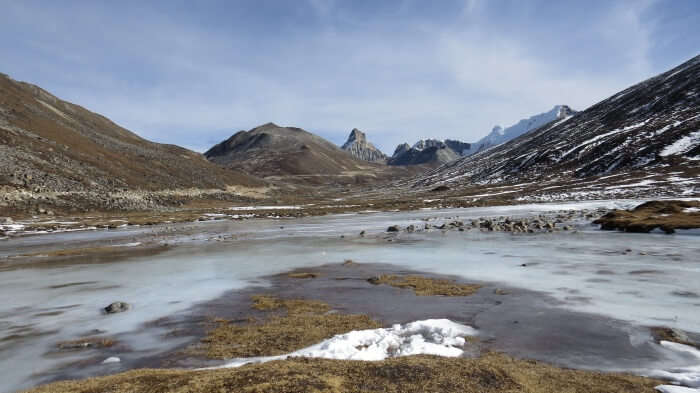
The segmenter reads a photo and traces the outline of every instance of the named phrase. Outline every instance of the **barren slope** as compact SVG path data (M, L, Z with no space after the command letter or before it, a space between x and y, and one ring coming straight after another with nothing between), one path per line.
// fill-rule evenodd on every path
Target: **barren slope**
M72 192L79 191L105 192L124 189L158 190L184 188L224 188L228 185L262 185L261 181L244 174L224 169L207 161L202 155L180 147L150 142L119 126L103 116L91 112L79 106L63 101L34 85L16 81L0 73L0 190L9 191L15 190Z

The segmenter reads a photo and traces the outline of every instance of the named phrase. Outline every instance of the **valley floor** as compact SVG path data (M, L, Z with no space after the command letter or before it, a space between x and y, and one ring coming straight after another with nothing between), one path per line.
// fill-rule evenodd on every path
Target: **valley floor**
M305 217L278 217L279 208L243 207L226 213L271 215L257 220L220 219L146 226L119 226L112 230L45 233L40 236L14 236L0 243L0 297L14 300L1 306L0 391L9 392L53 381L128 372L109 377L44 386L36 391L209 391L228 390L297 391L312 388L321 391L428 391L652 391L658 384L674 382L698 389L700 352L690 346L700 342L699 266L700 238L696 230L646 234L601 231L590 222L613 208L630 208L642 203L638 199L585 202L383 212L363 211ZM104 315L99 309L114 301L127 301L133 308L120 314ZM298 358L276 361L265 356L303 356L306 351L330 360ZM358 343L354 331L380 328ZM448 354L456 358L417 356L393 358L401 354ZM182 370L226 365L241 367L204 371ZM380 362L345 361L379 356ZM416 320L428 327L410 330ZM301 208L289 205L290 215Z

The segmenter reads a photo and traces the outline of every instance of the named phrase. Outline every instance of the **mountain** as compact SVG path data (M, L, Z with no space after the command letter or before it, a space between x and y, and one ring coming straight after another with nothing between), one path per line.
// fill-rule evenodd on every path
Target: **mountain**
M598 192L602 197L612 195L613 191L639 189L654 193L657 188L669 187L684 195L694 195L700 183L700 55L677 67L626 89L570 117L555 121L503 144L451 162L420 177L414 182L414 186L433 187L437 185L448 185L452 188L467 187L477 184L491 184L527 182L536 185L538 190L563 193L571 196L575 190L580 197Z
M225 170L207 161L201 154L176 146L151 142L119 126L103 116L58 98L37 86L14 80L0 73L0 192L32 192L23 196L40 199L39 193L73 193L80 192L105 193L127 189L148 191L200 188L224 188L228 185L263 185L262 181L239 172Z
M347 140L340 149L348 152L354 157L361 160L372 162L384 162L388 157L373 145L367 141L366 134L356 128L351 131L351 132Z
M281 127L271 122L247 131L239 131L226 140L214 146L204 154L210 161L229 168L242 171L271 180L280 180L290 183L295 183L321 185L348 184L372 182L382 179L389 179L417 172L388 167L382 163L367 162L356 158L349 152L341 149L332 143L316 135L296 127Z
M471 145L462 155L469 155L488 148L494 146L498 145L518 137L526 133L536 129L555 120L564 119L573 116L576 112L566 105L557 105L549 111L536 115L527 119L523 119L514 125L504 129L497 124L488 135Z
M387 162L389 165L400 166L425 164L434 165L440 165L454 160L462 156L462 152L470 148L470 144L454 140L449 140L442 141L434 139L427 139L416 142L412 147L406 143L397 146L393 155Z

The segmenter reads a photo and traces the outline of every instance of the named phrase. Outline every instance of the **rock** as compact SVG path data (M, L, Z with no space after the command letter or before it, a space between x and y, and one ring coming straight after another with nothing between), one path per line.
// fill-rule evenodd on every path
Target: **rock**
M387 228L387 232L399 232L400 230L399 226L397 225L392 225Z
M110 314L118 313L128 311L131 307L129 303L119 301L111 304L104 308L105 313Z
M406 227L406 231L410 233L415 231L415 226L412 224Z
M381 282L381 278L379 276L375 276L368 279L367 280L370 284L377 285Z
M359 235L362 237L364 237L366 233L364 230L362 230Z
M441 185L436 187L432 189L431 188L431 192L442 192L450 190L451 189L447 186L445 185Z
M568 226L564 226L562 229L565 231L569 231L571 228L571 227L567 225Z
M0 219L0 223L5 224L13 224L14 222L12 218L10 217L5 217Z

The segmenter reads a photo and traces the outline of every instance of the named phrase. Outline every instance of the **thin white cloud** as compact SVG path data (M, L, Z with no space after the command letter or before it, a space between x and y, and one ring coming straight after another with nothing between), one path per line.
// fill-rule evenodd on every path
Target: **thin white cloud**
M69 27L69 19L44 25L44 21L61 17L56 10L23 9L18 23L37 24L34 50L43 58L57 58L63 64L75 67L69 72L44 64L39 72L57 89L55 93L107 116L147 138L176 143L202 150L214 139L227 137L226 133L250 128L268 121L297 126L320 133L340 144L354 126L366 131L373 142L390 154L398 143L428 137L477 140L496 123L507 125L561 103L581 109L651 74L650 55L652 28L644 19L648 4L611 7L606 17L591 24L591 40L602 47L601 52L591 52L591 56L612 56L617 66L591 72L585 63L573 68L566 60L567 53L548 50L548 45L561 46L566 37L551 37L552 42L539 42L483 19L482 4L464 5L471 8L470 23L448 23L416 17L412 20L367 21L362 28L299 30L284 36L255 37L185 24L144 10L137 23L107 21L99 8L89 9L82 26ZM332 1L307 0L318 17L327 22L351 19L346 11L339 11ZM118 54L119 67L99 62L100 56ZM577 50L576 42L571 42L570 51ZM100 34L86 34L93 29Z

